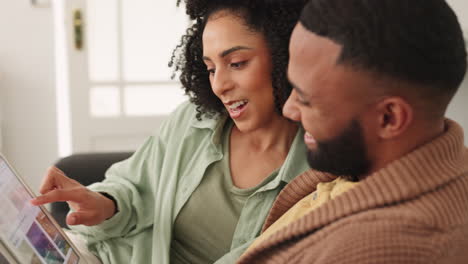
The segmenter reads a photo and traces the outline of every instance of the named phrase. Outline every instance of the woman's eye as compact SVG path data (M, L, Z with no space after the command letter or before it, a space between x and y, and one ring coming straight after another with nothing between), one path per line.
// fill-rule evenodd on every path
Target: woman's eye
M246 61L242 61L240 62L231 63L230 65L231 67L236 69L240 68L246 64L248 62Z
M208 73L211 75L213 75L215 73L215 69L213 68L211 69L207 69Z

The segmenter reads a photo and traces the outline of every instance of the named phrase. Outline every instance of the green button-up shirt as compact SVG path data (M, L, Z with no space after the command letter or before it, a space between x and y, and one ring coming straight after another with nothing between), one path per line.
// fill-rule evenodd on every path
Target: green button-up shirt
M129 159L115 164L106 173L106 180L88 187L94 191L106 192L115 198L119 211L111 218L94 227L78 226L72 227L73 231L80 233L85 239L91 252L97 255L103 263L144 263L163 264L170 263L169 257L172 229L177 215L190 196L200 183L209 165L223 158L221 136L226 117L204 118L200 121L196 119L196 106L188 102L181 105L162 125L157 136L150 137ZM215 263L234 263L260 233L262 226L275 198L283 187L295 177L308 169L306 158L306 148L303 142L303 131L299 129L284 163L275 179L260 188L249 197L241 213L231 245L231 251Z

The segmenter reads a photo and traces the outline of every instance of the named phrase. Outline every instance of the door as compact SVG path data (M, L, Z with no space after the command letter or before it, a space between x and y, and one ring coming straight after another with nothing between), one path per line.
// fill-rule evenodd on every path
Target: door
M174 49L189 23L182 6L177 8L174 1L136 0L55 0L55 7L57 50L57 115L59 131L60 156L78 152L109 151L123 151L134 150L150 135L154 134L161 123L176 106L186 99L178 81L171 80L172 70L167 66Z

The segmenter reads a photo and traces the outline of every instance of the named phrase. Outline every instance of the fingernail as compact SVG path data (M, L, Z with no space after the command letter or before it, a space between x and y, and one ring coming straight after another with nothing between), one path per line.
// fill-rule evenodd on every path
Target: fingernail
M76 217L72 216L71 215L70 224L73 225L76 223Z

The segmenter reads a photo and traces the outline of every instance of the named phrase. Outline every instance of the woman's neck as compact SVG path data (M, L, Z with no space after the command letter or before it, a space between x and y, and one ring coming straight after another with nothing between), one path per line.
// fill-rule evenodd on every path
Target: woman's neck
M241 132L234 124L232 132L232 137L238 137L236 141L247 145L250 151L261 152L278 151L287 153L294 139L298 129L298 125L295 123L283 117L278 117L271 120L267 125L251 131Z

